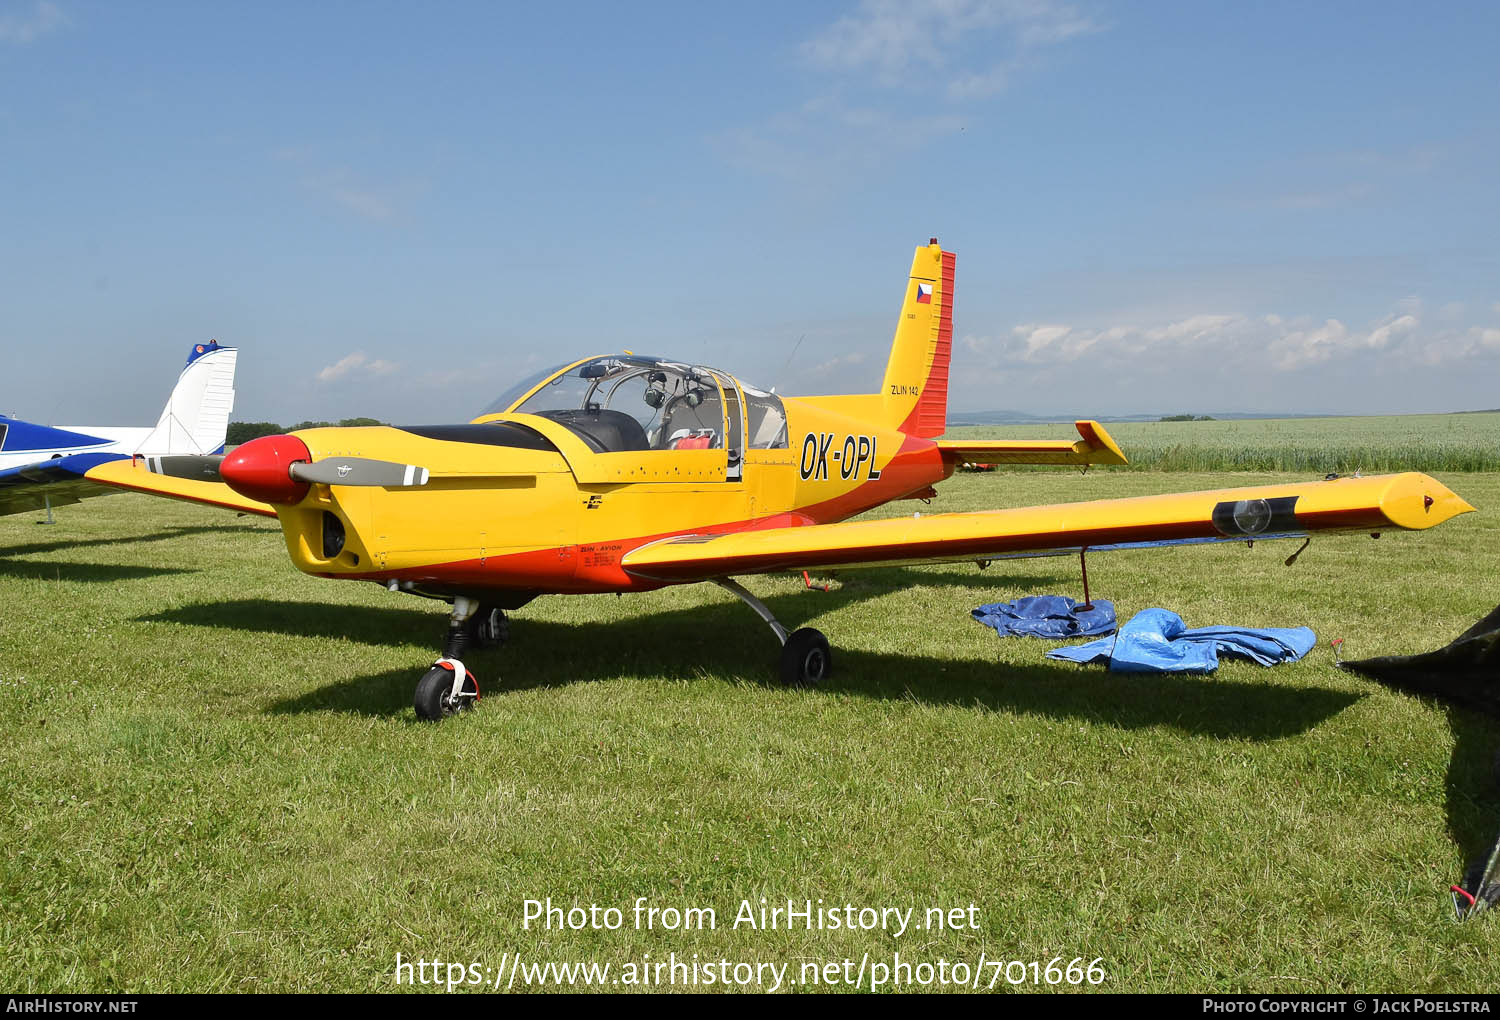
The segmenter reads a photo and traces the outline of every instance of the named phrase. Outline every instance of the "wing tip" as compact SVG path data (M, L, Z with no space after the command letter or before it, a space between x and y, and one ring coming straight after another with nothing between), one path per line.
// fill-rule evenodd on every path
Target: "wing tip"
M1126 465L1129 461L1116 441L1098 421L1089 419L1075 421L1075 427L1082 438L1089 452L1086 462L1091 464Z
M1381 499L1381 506L1387 517L1398 526L1413 530L1426 530L1466 513L1475 512L1476 508L1447 486L1428 475L1417 471L1395 476L1392 484Z

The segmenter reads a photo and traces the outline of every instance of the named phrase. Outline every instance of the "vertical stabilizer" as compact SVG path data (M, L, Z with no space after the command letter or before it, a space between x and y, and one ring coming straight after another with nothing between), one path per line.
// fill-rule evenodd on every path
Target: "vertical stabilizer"
M217 453L224 446L229 418L233 405L237 349L219 346L215 341L194 346L155 427L137 449L136 453L154 455L199 455Z
M952 338L952 314L955 254L943 251L934 237L929 245L917 248L881 391L885 421L906 434L928 438L938 437L946 430L946 414Z

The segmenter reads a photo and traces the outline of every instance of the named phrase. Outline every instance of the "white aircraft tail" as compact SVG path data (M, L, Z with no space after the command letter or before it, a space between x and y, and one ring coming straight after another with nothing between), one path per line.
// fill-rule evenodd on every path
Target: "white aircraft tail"
M206 455L220 452L225 444L228 422L233 406L237 348L219 346L215 340L194 346L155 427L141 443L136 453L152 455Z

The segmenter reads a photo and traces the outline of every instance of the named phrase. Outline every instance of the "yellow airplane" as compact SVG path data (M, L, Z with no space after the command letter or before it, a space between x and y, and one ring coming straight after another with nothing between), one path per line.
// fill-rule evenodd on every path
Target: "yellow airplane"
M415 708L420 718L438 719L470 706L479 695L477 680L462 660L469 648L503 641L508 611L544 594L629 592L711 580L743 599L781 640L780 678L789 685L813 685L829 675L833 660L826 637L809 627L790 632L734 577L756 573L1073 553L1130 546L1305 536L1309 532L1429 528L1473 507L1432 478L1411 473L980 512L923 514L857 523L846 519L892 500L928 497L961 463L1123 465L1126 457L1098 422L1077 421L1077 441L945 440L955 258L934 240L916 253L880 393L792 398L761 390L715 367L625 353L585 358L539 374L515 386L470 424L312 429L254 440L221 457L140 458L101 465L86 476L101 483L278 517L293 564L314 576L373 582L453 603L444 653L416 685Z

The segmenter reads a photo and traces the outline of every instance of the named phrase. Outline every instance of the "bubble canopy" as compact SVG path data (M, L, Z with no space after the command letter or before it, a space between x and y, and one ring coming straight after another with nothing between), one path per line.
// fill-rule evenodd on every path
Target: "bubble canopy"
M562 365L531 375L505 392L484 411L482 416L502 413L533 414L571 424L583 420L613 422L618 429L606 443L610 450L725 448L734 460L746 446L743 436L749 436L749 449L786 448L785 413L780 399L773 394L743 385L726 373L706 366L639 355L610 355Z

